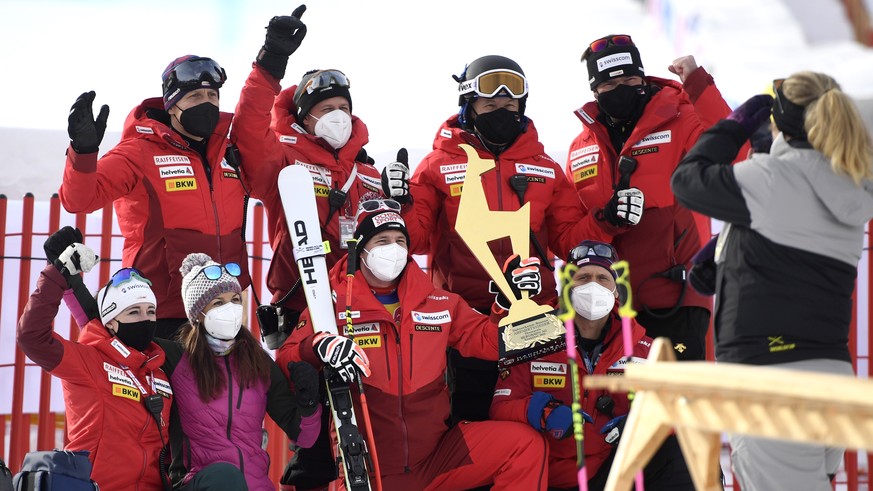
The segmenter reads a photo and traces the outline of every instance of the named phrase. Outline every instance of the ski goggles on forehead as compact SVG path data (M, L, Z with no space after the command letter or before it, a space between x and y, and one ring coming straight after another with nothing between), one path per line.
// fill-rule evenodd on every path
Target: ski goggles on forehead
M350 88L350 84L349 80L344 73L338 70L330 69L317 72L307 81L304 88L308 94L318 90L332 87L345 88Z
M228 263L224 265L213 265L207 266L201 270L201 273L206 276L207 279L212 280L218 280L222 275L225 270L230 276L239 277L241 273L241 269L239 263Z
M147 284L150 286L152 285L151 281L146 278L145 277L142 272L135 268L130 267L121 269L114 273L107 284L107 286L111 286L116 287L134 278Z
M617 255L613 247L608 244L596 244L592 245L580 245L571 250L567 261L574 264L580 260L588 256L593 255L609 259L610 261L614 261Z
M596 40L589 44L589 45L583 54L582 59L583 60L587 59L590 55L604 50L610 46L636 46L629 35L611 35Z
M170 73L168 86L185 87L202 86L204 81L212 88L220 88L227 79L225 70L212 59L203 58L186 61L174 67Z
M394 211L400 212L401 206L397 201L389 199L378 200L374 199L375 200L367 200L360 203L358 213L363 211L368 212L374 212L379 210Z
M517 72L503 69L497 69L484 72L471 80L461 82L459 86L459 90L462 95L472 93L474 93L480 97L491 98L497 96L500 92L505 91L513 98L517 99L525 96L528 92L528 84L525 76Z

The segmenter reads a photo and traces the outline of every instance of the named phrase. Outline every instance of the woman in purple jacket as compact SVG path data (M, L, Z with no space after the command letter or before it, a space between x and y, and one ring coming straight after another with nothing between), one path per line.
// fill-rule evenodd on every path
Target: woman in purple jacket
M277 489L268 476L269 458L262 446L262 425L266 413L300 446L306 448L314 443L320 429L321 405L316 401L318 377L314 368L302 362L289 367L295 392L291 392L288 382L281 370L263 349L248 329L242 327L243 311L240 285L236 278L241 272L239 265L232 262L221 266L204 253L187 255L180 270L183 277L181 289L188 322L180 330L177 342L161 342L168 357L164 369L169 374L175 398L171 424L173 464L170 471L177 490L247 489L254 491Z

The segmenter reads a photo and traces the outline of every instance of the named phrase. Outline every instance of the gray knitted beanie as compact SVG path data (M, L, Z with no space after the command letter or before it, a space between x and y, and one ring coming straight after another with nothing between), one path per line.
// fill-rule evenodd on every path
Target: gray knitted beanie
M205 253L191 253L183 260L180 271L183 276L181 290L185 309L188 320L193 324L199 315L210 301L220 294L227 292L241 293L241 287L236 277L232 276L222 267L221 276L215 280L210 280L202 272L207 266L221 266Z

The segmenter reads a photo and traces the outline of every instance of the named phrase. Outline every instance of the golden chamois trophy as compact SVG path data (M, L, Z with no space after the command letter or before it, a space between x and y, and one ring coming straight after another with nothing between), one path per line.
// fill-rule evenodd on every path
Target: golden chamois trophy
M548 354L565 349L565 328L553 313L553 309L547 305L540 305L528 298L528 293L523 291L520 298L516 297L488 245L489 241L506 238L510 239L513 252L524 258L530 254L530 203L525 203L517 211L492 211L488 206L480 175L494 168L494 160L480 158L476 150L463 143L460 147L466 152L468 160L455 228L475 257L511 304L508 315L499 322L499 354L498 367L503 368L529 361Z

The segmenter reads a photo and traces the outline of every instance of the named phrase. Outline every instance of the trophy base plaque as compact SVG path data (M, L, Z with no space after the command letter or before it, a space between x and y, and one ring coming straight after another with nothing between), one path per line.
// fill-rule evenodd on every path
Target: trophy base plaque
M498 331L498 341L499 351L498 368L502 369L518 364L528 362L543 356L566 349L565 326L552 312L547 312L520 320L501 324Z

